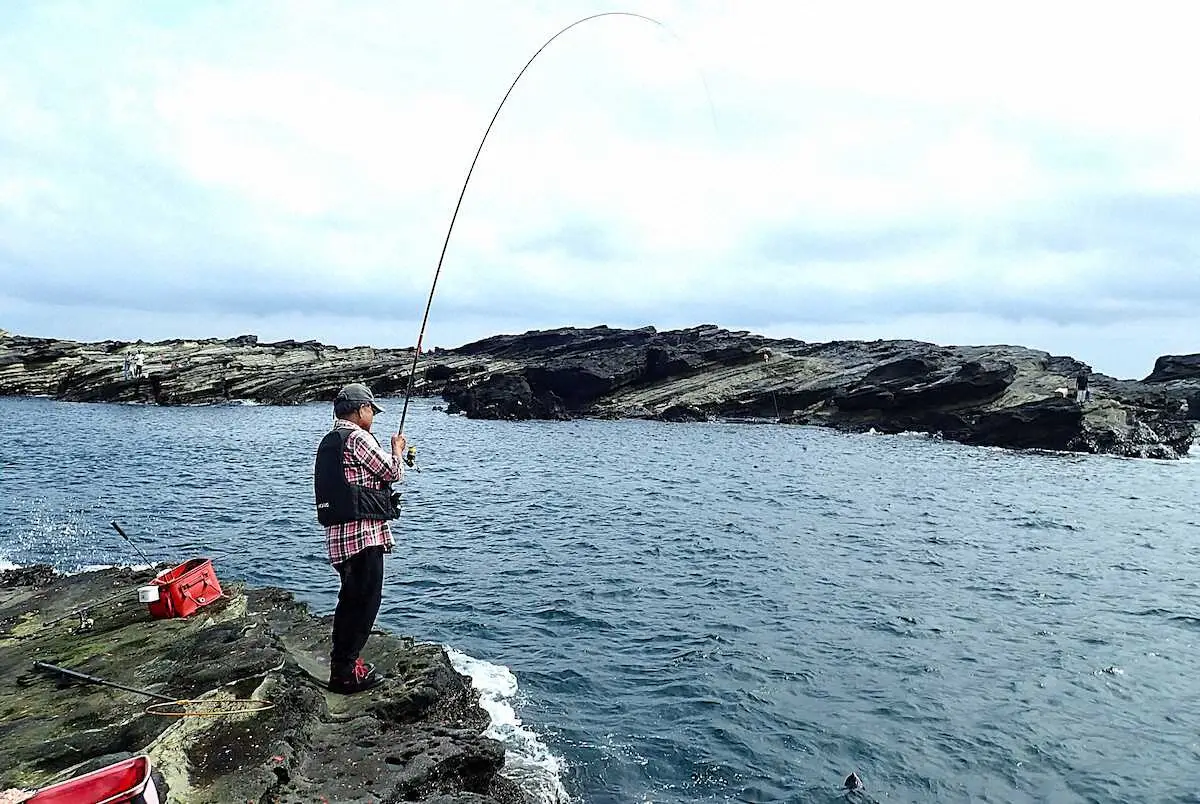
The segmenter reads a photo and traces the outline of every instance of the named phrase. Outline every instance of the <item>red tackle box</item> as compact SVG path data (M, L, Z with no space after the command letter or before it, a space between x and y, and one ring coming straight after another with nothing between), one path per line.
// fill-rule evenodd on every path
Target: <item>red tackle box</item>
M222 597L222 589L217 579L210 559L196 557L155 578L152 583L160 587L158 600L148 603L150 614L156 618L186 617Z

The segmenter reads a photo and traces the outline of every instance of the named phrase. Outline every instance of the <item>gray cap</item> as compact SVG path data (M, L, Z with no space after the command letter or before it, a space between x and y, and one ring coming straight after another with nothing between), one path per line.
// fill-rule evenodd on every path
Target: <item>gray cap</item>
M335 412L348 413L365 404L370 404L373 408L375 413L380 413L384 410L376 403L373 393L366 385L359 383L352 383L340 389L334 401Z

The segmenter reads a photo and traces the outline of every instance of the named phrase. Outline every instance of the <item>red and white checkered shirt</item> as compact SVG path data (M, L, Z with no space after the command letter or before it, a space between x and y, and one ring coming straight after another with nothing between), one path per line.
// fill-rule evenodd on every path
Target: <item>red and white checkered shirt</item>
M350 483L380 490L384 484L398 481L403 478L402 460L384 451L372 434L350 421L337 419L334 427L352 430L345 443L343 462L346 480ZM379 520L358 520L350 522L325 527L328 556L331 564L339 564L367 547L382 546L389 552L394 542L388 522Z

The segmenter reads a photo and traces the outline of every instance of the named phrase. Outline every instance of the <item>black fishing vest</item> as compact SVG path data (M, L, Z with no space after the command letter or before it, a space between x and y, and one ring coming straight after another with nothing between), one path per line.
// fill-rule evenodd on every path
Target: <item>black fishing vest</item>
M400 514L399 495L392 492L390 483L379 490L349 483L345 478L344 455L346 440L354 430L337 427L325 436L318 447L314 471L314 487L318 521L324 526L362 520L389 520L397 518Z

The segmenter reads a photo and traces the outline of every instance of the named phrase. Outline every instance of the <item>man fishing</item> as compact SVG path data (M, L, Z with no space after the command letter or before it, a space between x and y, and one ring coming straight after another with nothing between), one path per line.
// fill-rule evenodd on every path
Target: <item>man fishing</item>
M376 414L382 412L368 386L356 382L341 388L334 401L335 424L318 446L314 471L314 486L318 520L325 528L329 561L338 573L341 583L333 624L329 691L348 695L369 689L386 679L360 657L374 624L381 602L385 553L395 544L387 521L399 517L399 495L392 493L392 484L403 478L403 457L407 439L400 432L391 436L391 454L386 453L370 430Z

